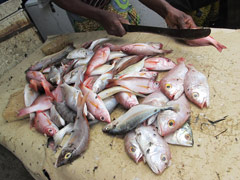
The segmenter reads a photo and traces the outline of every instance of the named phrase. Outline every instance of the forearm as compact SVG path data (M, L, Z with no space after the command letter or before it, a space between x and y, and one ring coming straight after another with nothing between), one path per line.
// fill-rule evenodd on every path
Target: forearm
M57 4L60 7L72 13L77 14L84 17L92 19L97 21L101 18L101 14L102 14L104 10L97 8L91 6L87 4L82 2L79 0L53 0L53 2Z
M169 3L164 0L138 0L146 6L151 9L157 13L162 17L165 19L165 18L167 15L169 10L171 10L173 8Z

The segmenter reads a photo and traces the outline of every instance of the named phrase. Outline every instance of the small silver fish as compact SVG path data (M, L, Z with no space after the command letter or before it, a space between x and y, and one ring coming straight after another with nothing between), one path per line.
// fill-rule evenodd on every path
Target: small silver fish
M164 136L165 141L170 144L172 144L184 146L193 146L194 143L192 130L189 124L190 123L185 123L181 128L177 130L173 133L170 134L166 136Z

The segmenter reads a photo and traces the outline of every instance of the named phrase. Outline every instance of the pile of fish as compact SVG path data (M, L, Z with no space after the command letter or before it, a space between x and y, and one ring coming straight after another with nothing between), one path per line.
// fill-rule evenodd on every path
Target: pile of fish
M117 45L106 43L109 39L103 38L94 41L85 43L80 48L75 48L71 45L56 53L45 57L27 70L26 75L27 82L24 91L25 108L18 111L18 116L30 115L30 126L50 138L49 146L55 151L62 149L55 165L59 167L73 161L83 153L88 147L90 126L100 121L106 123L103 132L114 135L124 135L125 148L129 156L137 163L142 159L146 162L154 173L159 174L170 165L171 155L168 144L174 144L186 146L193 146L192 130L188 122L191 112L189 100L200 108L209 107L209 89L206 76L189 64L187 66L184 58L177 59L177 64L163 55L173 51L163 49L163 44L154 42ZM115 120L111 120L110 115L119 103L127 111ZM71 135L61 149L60 145L66 133ZM157 81L158 74L162 71L168 71L161 80Z

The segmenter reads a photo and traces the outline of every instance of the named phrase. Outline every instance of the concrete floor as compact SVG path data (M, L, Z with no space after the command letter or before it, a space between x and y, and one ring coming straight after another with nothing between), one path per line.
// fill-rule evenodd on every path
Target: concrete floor
M28 172L23 165L20 160L16 158L13 154L4 147L1 144L0 147L0 179L3 180L17 180L15 179L24 180L34 180L33 178Z

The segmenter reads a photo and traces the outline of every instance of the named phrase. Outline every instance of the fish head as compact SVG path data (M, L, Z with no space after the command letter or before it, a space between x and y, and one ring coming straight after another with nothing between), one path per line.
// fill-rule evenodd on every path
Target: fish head
M177 120L176 122L177 117L177 113L171 110L167 110L165 111L161 113L160 112L157 118L157 125L158 131L161 136L164 136L173 132L177 129Z
M165 81L165 80L160 82L160 87L162 91L170 100L177 99L180 97L184 90L183 83L180 79L173 79L169 80Z
M114 131L116 129L118 122L116 121L114 121L108 124L104 127L103 127L102 131L106 133L110 133Z
M141 150L137 143L138 142L129 142L128 146L126 148L127 153L130 157L132 159L137 163L140 161L143 155Z
M209 92L208 87L207 87L200 85L198 86L192 87L191 89L187 89L187 90L186 94L189 99L195 104L201 108L208 107L209 105Z
M157 174L161 174L169 165L170 167L171 160L171 156L170 151L162 147L162 146L152 144L146 151L145 156L147 162L149 166L152 170L153 172Z
M63 148L55 164L56 167L59 167L64 165L68 163L71 163L76 157L74 155L74 150L73 146L72 148L68 146L64 148Z
M58 128L54 126L48 126L44 128L44 130L45 134L49 137L53 137L58 131Z
M186 146L193 146L194 142L193 139L193 135L190 125L187 123L185 123L183 127L178 130L177 139L179 143L180 144Z
M104 122L110 123L111 121L111 119L108 111L106 110L108 109L99 111L99 113L97 113L96 118L97 119Z
M160 88L160 83L157 81L150 81L150 88L154 90L154 91L158 91Z

